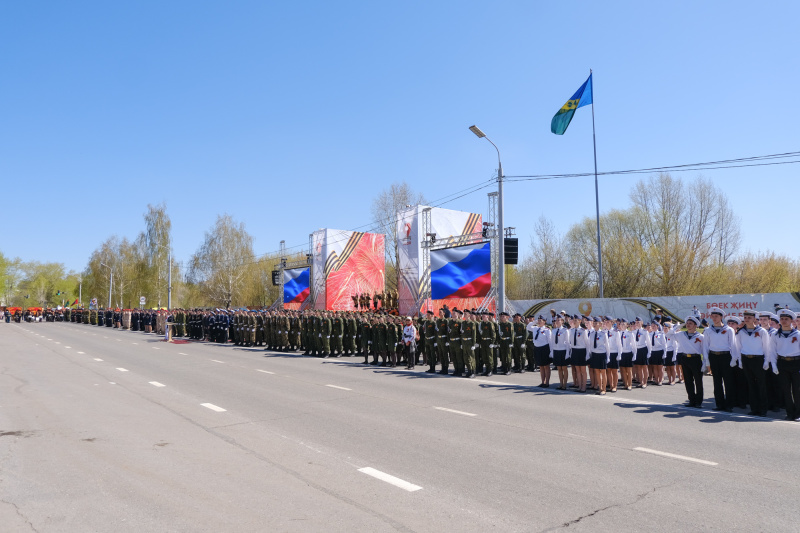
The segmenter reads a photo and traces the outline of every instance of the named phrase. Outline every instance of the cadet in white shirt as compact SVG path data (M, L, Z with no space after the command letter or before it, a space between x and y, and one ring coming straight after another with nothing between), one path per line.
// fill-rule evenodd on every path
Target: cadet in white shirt
M565 328L563 324L564 321L562 315L557 315L554 319L554 326L550 336L550 347L553 360L558 372L559 382L559 390L566 390L569 374L567 365L570 358L570 352L569 329Z
M769 332L756 322L756 312L751 310L744 310L744 326L737 331L736 337L741 355L741 361L747 381L747 387L749 395L750 410L749 414L753 416L766 416L768 407L768 401L766 383L766 371L772 366L774 373L778 373L773 343L770 338Z
M748 394L748 390L747 379L743 369L742 357L738 358L737 365L732 367L734 379L736 406L743 409L747 408ZM732 315L726 319L726 323L733 329L737 335L743 321L739 317ZM741 349L738 353L741 354Z
M652 372L651 378L656 386L662 386L664 371L664 360L667 344L667 340L664 332L660 330L660 324L653 322L650 326L650 334L652 347L649 361Z
M782 410L784 403L784 398L779 376L773 372L766 372L766 383L768 402L768 410L776 412ZM769 333L771 341L777 333L780 326L779 320L777 316L770 312L759 312L758 315L761 326L765 328Z
M591 385L597 390L597 394L602 395L606 395L606 370L608 362L610 358L609 332L603 329L603 321L599 316L593 319L595 329L591 331L587 339L587 349L591 350L590 366L592 371Z
M777 312L781 327L772 339L777 357L777 364L781 384L784 395L785 405L787 414L786 419L800 421L800 382L800 333L791 323L797 318L795 313L787 309L783 309Z
M678 345L678 357L683 368L684 382L688 397L687 407L701 407L703 399L703 376L706 370L703 347L704 335L696 330L701 324L701 318L691 315L685 319L686 331L676 332L674 338Z
M675 331L672 330L678 327L673 325L671 321L668 320L663 323L663 330L666 340L666 348L665 352L664 363L669 385L674 385L676 380L676 363L677 343L673 338Z
M570 361L572 366L573 378L573 385L580 392L586 392L587 381L586 370L588 357L587 346L587 330L581 327L581 316L575 315L572 320L572 327L569 332L570 354Z
M634 356L634 375L638 382L637 388L647 388L648 372L647 366L651 348L651 342L649 332L643 328L642 319L637 316L634 321L634 329L632 333L634 337L634 345L636 350Z
M631 330L633 326L628 324L624 319L620 320L619 328L620 362L619 360L620 371L624 387L627 391L632 389L633 368L633 363L634 353L636 350L634 338L634 334Z
M537 325L531 332L533 347L533 352L532 356L539 367L541 382L539 386L544 388L548 388L550 384L551 364L550 342L551 330L547 327L544 315L539 315L537 319Z
M618 372L621 354L620 337L620 331L614 327L614 321L612 317L606 315L604 322L604 326L609 334L609 349L610 355L606 370L606 389L614 393L617 391L617 386L619 379L619 374Z
M713 410L732 412L732 407L736 405L735 392L735 382L732 367L737 365L739 356L734 330L722 323L723 313L719 308L714 307L709 311L713 323L704 330L704 339L703 346L705 363L710 366L713 375L714 393L716 406Z

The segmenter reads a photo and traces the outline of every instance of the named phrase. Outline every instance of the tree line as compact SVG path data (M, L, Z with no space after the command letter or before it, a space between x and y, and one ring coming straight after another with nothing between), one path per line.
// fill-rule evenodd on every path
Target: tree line
M790 292L800 288L800 262L769 251L741 252L740 221L731 208L723 188L704 178L681 180L666 173L638 181L629 193L630 208L606 212L600 218L605 297L618 297L771 292ZM165 205L149 205L143 216L144 228L134 240L113 235L99 245L92 253L83 272L66 271L63 264L30 262L0 256L0 286L4 303L23 307L69 305L81 296L85 306L94 297L102 307L108 304L111 272L115 281L111 293L112 307L138 308L140 296L146 297L146 308L167 306L170 275L172 307L212 307L268 306L277 301L279 287L272 285L271 272L281 260L278 252L258 256L253 249L254 240L243 225L228 214L219 215L195 253L186 262L175 259L172 244L172 224ZM515 299L556 299L597 297L599 276L595 218L589 216L565 229L542 217L533 223L533 235L526 255L520 265L506 266L508 298ZM389 291L396 287L397 250L394 212L426 201L406 183L394 183L373 199L374 230L387 234L386 280ZM288 256L289 261L305 260L305 250Z
M610 211L600 216L604 293L604 297L671 296L709 294L789 292L800 289L800 263L795 259L768 251L740 252L741 240L740 221L731 208L723 187L703 178L683 180L664 173L636 183L629 195L631 206L627 209ZM558 299L597 297L599 273L595 217L587 217L563 231L548 220L540 217L535 223L528 253L520 265L507 271L507 293L511 299Z

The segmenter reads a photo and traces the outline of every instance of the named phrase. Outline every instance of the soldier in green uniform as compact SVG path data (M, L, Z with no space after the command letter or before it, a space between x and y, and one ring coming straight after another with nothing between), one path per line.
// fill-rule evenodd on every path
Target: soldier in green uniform
M373 349L375 353L375 360L379 355L381 359L380 366L386 366L387 358L387 325L382 315L378 315L377 320L373 327Z
M426 314L426 319L423 326L424 337L425 341L424 351L430 368L425 372L434 373L436 370L437 350L436 352L437 336L437 327L433 311L429 310Z
M470 378L476 378L475 370L476 366L475 353L477 346L477 329L476 324L470 311L465 311L462 323L462 346L463 360L465 368L465 377Z
M257 319L255 311L249 311L247 314L248 346L255 346L256 342L257 330Z
M330 345L332 330L332 321L328 312L321 312L320 325L321 353L324 358L328 358L331 353L331 343Z
M331 354L341 358L343 351L343 341L342 337L344 333L344 326L340 312L333 312L331 319L332 326L331 333Z
M372 333L370 321L367 315L362 314L359 320L359 324L361 344L361 350L365 359L363 364L370 364L369 359L371 344L371 333Z
M491 376L494 371L494 356L493 351L496 334L494 324L489 319L489 313L484 311L480 314L481 320L478 324L479 360L478 368L476 369L476 373L481 370L481 366L485 368L481 375L484 376Z
M292 347L292 351L295 352L299 349L303 342L300 339L300 318L296 312L292 312L289 318L289 343Z
M400 339L394 319L391 316L387 318L386 331L386 351L388 355L388 366L393 367L397 367L398 359L397 346Z
M531 330L535 324L533 315L529 317L523 317L519 320L524 324L525 324L527 333L525 347L525 352L527 356L527 362L526 369L532 372L537 369L534 353L534 345L533 343L534 339Z
M464 368L463 361L463 356L461 340L461 318L462 312L455 308L452 311L452 317L448 323L449 345L449 351L450 359L453 363L454 369L453 375L462 376Z
M304 350L303 355L310 355L311 351L311 327L310 312L306 311L303 315L301 319L301 323L303 346Z
M357 326L356 321L352 313L347 312L343 320L344 335L343 346L346 354L350 356L354 355L357 351L356 338L357 340Z
M276 330L278 346L278 351L288 351L289 341L289 331L290 325L288 320L287 311L276 311Z
M448 373L449 365L449 350L448 321L445 317L444 309L439 309L439 316L436 320L436 349L441 369L439 373L445 375Z
M522 320L522 316L518 313L513 316L513 328L514 334L513 345L514 371L518 373L526 373L525 343L528 336L528 332Z
M509 375L511 371L512 349L514 342L514 330L513 326L508 320L509 314L501 311L500 316L500 323L498 324L499 338L499 354L501 366L497 373L505 375Z

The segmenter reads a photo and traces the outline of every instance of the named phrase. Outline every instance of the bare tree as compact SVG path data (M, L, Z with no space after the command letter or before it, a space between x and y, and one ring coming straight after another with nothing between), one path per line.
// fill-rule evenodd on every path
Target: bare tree
M144 288L155 295L159 308L166 299L169 264L169 256L171 252L171 221L166 211L166 205L162 203L155 206L148 204L148 210L144 216L146 227L145 231L138 236L137 244L144 259L144 264L140 266L140 275L144 275L147 282Z
M654 288L659 295L673 295L691 293L697 281L697 272L711 263L722 264L731 259L738 248L740 239L738 219L732 213L723 190L707 180L700 178L687 183L663 173L644 181L638 182L631 194L638 233L652 273L657 281Z
M521 298L561 299L579 297L585 290L589 275L586 258L568 247L568 242L558 231L555 225L544 217L540 217L534 228L534 235L531 239L530 252L517 270L516 276L517 292Z
M188 275L190 282L198 284L202 293L209 299L217 304L229 307L241 297L247 274L254 262L253 237L246 231L243 222L237 225L229 214L218 216L215 226L205 234L205 240L197 252L192 256Z
M385 234L387 239L386 254L386 274L385 278L390 289L396 288L396 270L399 258L399 250L397 240L397 226L396 219L398 211L408 206L413 206L427 203L423 194L413 191L407 182L391 184L389 188L382 190L372 203L371 212L374 221L378 223L381 232Z

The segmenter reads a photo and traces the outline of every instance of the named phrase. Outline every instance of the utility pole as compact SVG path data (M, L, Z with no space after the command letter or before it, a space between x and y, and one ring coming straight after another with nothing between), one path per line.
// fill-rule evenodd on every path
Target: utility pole
M171 252L168 256L168 297L167 308L170 309L172 308L171 301L171 291L172 293L171 277L172 263Z

